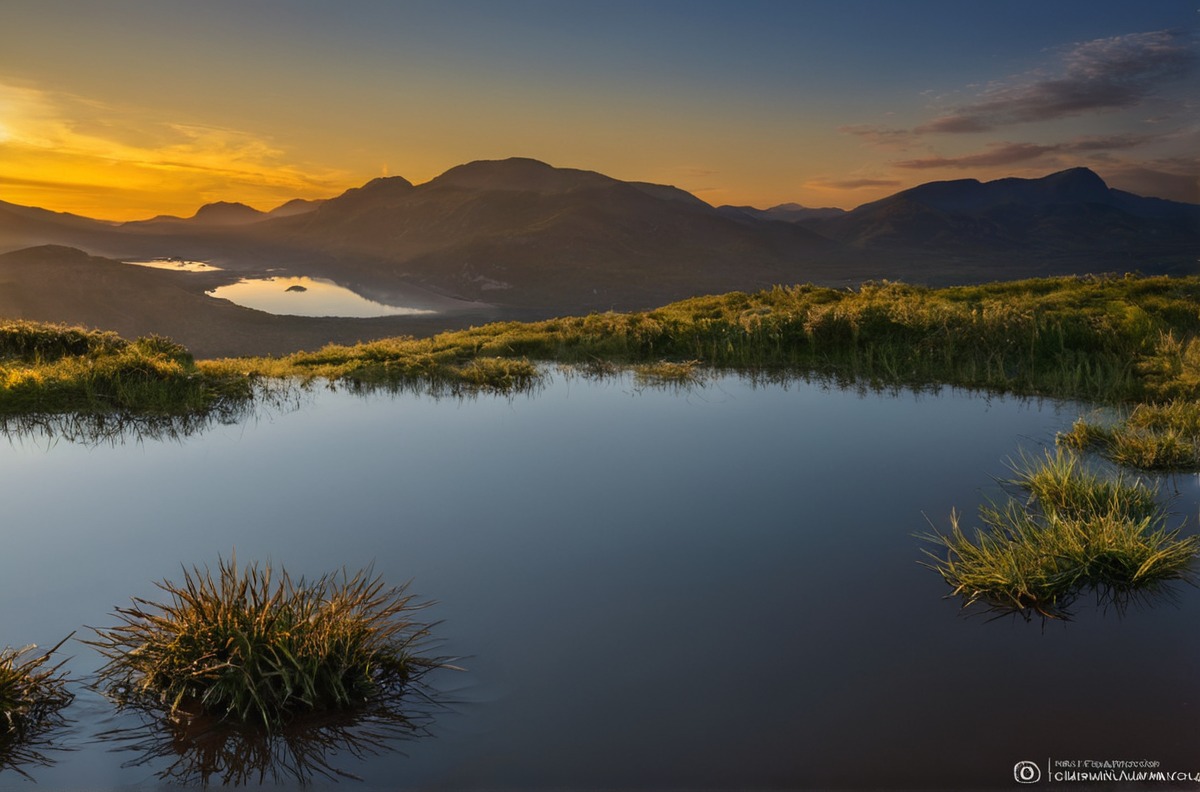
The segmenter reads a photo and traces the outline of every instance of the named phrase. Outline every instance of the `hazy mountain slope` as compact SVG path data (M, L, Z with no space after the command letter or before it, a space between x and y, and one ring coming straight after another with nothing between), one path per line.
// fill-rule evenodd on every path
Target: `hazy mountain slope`
M130 338L152 334L166 335L186 346L199 357L274 354L318 348L332 342L347 343L406 334L423 334L480 321L477 315L443 315L435 317L388 317L376 319L336 319L274 316L203 295L205 290L233 278L220 273L186 274L134 266L60 246L44 246L0 254L0 317L72 324L113 331Z
M747 289L804 278L804 261L828 247L828 241L802 227L749 227L725 217L699 199L673 187L622 182L594 172L554 168L531 159L468 163L453 169L418 187L400 179L380 179L328 201L312 213L256 225L256 231L275 239L303 240L309 246L338 256L341 271L362 278L385 272L473 299L495 300L509 305L576 308L642 307L689 294L737 288Z
M1005 179L984 183L967 180L928 183L865 205L841 216L805 222L806 226L855 248L902 251L923 250L935 254L992 256L998 253L1022 253L1048 260L1065 256L1094 256L1098 264L1176 256L1185 257L1200 245L1200 206L1140 197L1110 189L1100 177L1086 168L1076 168L1037 179Z
M38 208L22 206L0 201L0 252L49 243L67 244L74 243L88 244L112 234L114 225L66 213L57 213Z

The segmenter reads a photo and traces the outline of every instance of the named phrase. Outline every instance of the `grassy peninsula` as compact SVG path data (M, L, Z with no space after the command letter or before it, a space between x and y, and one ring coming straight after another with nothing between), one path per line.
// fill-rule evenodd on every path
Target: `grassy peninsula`
M198 417L250 404L265 383L328 380L356 387L417 388L438 392L514 392L531 387L540 378L538 363L552 362L596 370L624 366L639 367L646 377L678 381L698 367L737 370L760 376L814 376L884 386L949 385L1000 392L1079 399L1109 408L1109 414L1082 420L1064 440L1074 446L1096 448L1123 463L1148 468L1200 466L1200 278L1089 276L1039 279L937 289L883 282L848 290L803 286L694 298L646 312L593 314L534 322L502 322L420 338L400 337L275 357L196 360L182 347L158 336L128 341L109 333L23 322L0 324L0 417L58 414Z
M965 601L1051 617L1065 616L1074 597L1087 588L1120 602L1136 589L1187 576L1198 543L1166 530L1156 512L1129 513L1121 501L1146 499L1124 482L1104 483L1072 462L1077 450L1096 450L1123 466L1147 469L1200 469L1200 277L1144 277L1128 275L1050 278L935 289L881 281L845 291L806 285L688 299L646 312L593 314L540 321L497 323L420 338L400 337L275 357L246 357L196 361L181 347L157 336L128 341L107 333L18 322L0 325L0 420L11 426L48 416L83 415L102 425L109 416L187 421L216 415L236 415L279 387L323 381L364 389L417 389L432 393L515 392L533 387L542 375L539 364L554 363L603 374L628 366L642 382L688 383L704 369L731 370L766 379L801 376L882 387L947 385L996 392L1078 399L1096 407L1058 439L1072 454L1033 465L1013 485L1034 495L1035 510L1018 504L983 511L983 527L971 538L954 520L949 534L928 536L946 554L932 564ZM1037 483L1048 476L1059 490L1092 493L1083 499L1112 505L1116 513L1067 501Z

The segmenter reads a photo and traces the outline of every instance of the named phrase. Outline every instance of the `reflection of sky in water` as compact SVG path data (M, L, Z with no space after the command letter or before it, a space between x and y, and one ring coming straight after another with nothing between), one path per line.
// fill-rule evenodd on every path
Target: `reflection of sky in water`
M305 277L270 277L259 279L247 279L206 292L211 296L227 300L241 306L279 315L323 317L348 317L361 318L390 315L414 315L435 313L434 311L401 306L388 305L370 300L329 280Z
M923 567L918 532L946 528L951 508L961 511L967 531L1021 449L1039 455L1080 413L1075 406L959 393L863 395L801 383L759 387L730 376L688 393L638 389L629 378L596 383L554 375L536 395L458 400L313 389L294 411L264 410L257 420L214 428L182 441L89 446L16 440L0 450L6 526L0 580L0 644L53 643L81 625L112 625L111 609L135 596L162 599L153 580L180 578L180 564L215 564L218 555L281 563L298 576L364 566L439 603L422 615L438 621L436 652L459 657L468 671L430 675L461 704L433 714L434 739L403 741L395 751L362 760L336 756L334 764L366 779L361 789L1008 788L1020 757L1146 757L1178 770L1194 755L1200 589L1178 586L1179 603L1108 615L1082 601L1071 625L961 617L941 578ZM128 766L95 731L128 725L98 695L81 688L70 743L53 768L33 768L39 788L142 789L158 765ZM1194 532L1200 485L1191 475L1163 478L1163 494L1180 493L1172 507ZM94 672L101 659L88 646L72 645L68 667L77 679ZM310 790L355 790L318 781Z
M128 261L124 263L138 266L175 271L194 272L205 272L218 271L222 268L204 262L180 259L156 259L141 261Z

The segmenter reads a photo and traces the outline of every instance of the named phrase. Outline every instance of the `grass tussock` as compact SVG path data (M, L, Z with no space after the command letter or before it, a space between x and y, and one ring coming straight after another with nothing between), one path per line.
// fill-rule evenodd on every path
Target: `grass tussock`
M248 379L202 372L186 349L170 340L155 336L127 341L109 333L27 322L9 322L0 327L0 415L109 414L132 413L144 415L194 415L227 408L230 403L247 401L253 393Z
M1167 403L1138 405L1123 418L1111 423L1079 418L1069 431L1059 435L1057 441L1060 445L1077 450L1096 450L1120 465L1148 470L1200 469L1200 401L1176 399Z
M1158 592L1171 582L1190 579L1191 569L1200 546L1200 536L1180 536L1180 529L1169 530L1153 489L1121 477L1110 479L1084 469L1076 455L1060 452L1037 462L1025 460L1010 483L1027 497L985 506L980 511L982 526L969 536L953 513L949 532L923 536L938 549L925 551L931 560L926 565L939 573L966 607L979 605L995 612L1066 619L1079 595L1093 591L1101 602L1121 608L1137 597Z
M184 570L182 583L160 582L157 586L170 597L165 604L136 599L130 608L117 608L120 626L96 630L96 639L90 642L109 660L99 673L102 686L120 703L164 712L171 718L210 717L277 730L305 713L361 708L398 693L412 680L438 663L417 653L429 634L429 626L412 618L424 606L402 587L389 588L366 571L350 576L344 570L309 582L255 563L240 569L234 561L219 563L215 576L208 568Z
M27 764L47 764L46 760L36 751L36 746L47 732L64 723L61 711L73 701L73 694L67 689L65 674L61 673L61 662L53 662L53 656L67 639L45 652L37 653L37 647L32 645L19 649L6 648L0 651L0 769L9 768L22 773L21 766Z

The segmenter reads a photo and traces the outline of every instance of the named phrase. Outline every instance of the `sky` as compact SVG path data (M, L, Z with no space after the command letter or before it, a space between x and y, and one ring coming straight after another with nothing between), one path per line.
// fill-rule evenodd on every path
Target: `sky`
M1038 177L1069 167L1090 166L1115 188L1200 204L1200 0L683 0L438 0L430 2L395 0L0 0L0 200L113 220L192 214L205 202L237 200L266 211L293 198L329 198L381 175L398 175L420 184L465 161L522 156L629 180L673 184L711 203L766 207L786 202L850 208L924 182L966 178Z

